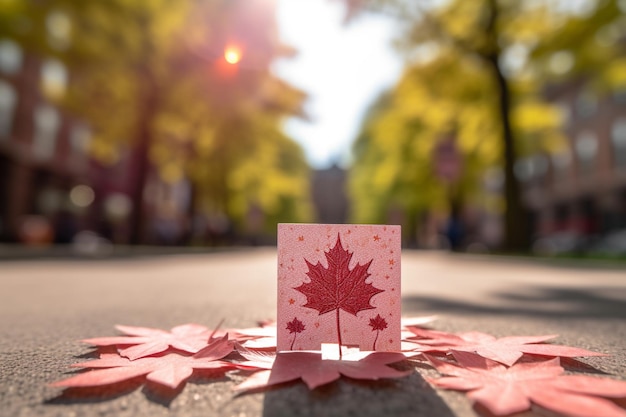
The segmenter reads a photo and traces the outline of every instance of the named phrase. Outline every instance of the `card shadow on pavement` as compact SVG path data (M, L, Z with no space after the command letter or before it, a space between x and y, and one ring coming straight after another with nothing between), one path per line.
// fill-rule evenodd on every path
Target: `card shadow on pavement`
M402 298L403 314L409 314L413 312L446 312L452 314L492 315L496 314L529 316L547 318L576 318L617 319L626 317L626 290L622 287L566 288L533 286L535 287L522 287L519 291L511 292L501 292L488 294L481 303L468 300L429 296L410 296ZM493 300L497 304L489 304Z
M454 417L455 415L434 390L423 378L418 372L414 372L403 378L391 380L369 381L359 381L346 378L310 391L304 383L300 382L265 392L263 403L263 417L300 416L318 416L322 417L345 416L357 416L361 417L388 416L407 417L423 416Z

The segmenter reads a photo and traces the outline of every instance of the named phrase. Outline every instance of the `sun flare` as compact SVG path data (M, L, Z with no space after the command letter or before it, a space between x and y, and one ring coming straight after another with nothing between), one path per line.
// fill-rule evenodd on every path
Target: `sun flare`
M236 64L240 61L242 56L241 49L236 46L232 45L230 45L225 48L224 53L224 59L230 64Z

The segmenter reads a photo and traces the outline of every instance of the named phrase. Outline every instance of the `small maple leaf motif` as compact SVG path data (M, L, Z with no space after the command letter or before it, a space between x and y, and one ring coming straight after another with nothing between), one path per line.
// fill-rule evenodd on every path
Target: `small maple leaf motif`
M293 350L293 347L298 333L302 333L305 329L305 325L299 320L295 317L292 321L287 323L287 325L286 329L289 330L290 334L294 334L294 337L291 344L290 349L291 350Z
M339 233L335 245L325 253L329 268L324 267L319 261L314 265L305 259L308 269L307 275L311 282L305 282L294 289L307 297L305 307L317 310L320 315L335 311L337 328L338 343L340 350L342 345L340 325L340 309L355 316L360 311L376 308L370 304L371 297L384 291L364 281L371 275L368 271L373 259L363 265L357 263L352 270L348 268L353 254L343 248Z
M290 305L293 305L295 302L296 301L292 298L290 298L288 302L289 302Z
M287 331L288 329L290 333L300 333L305 330L305 326L301 321L296 318L295 317L292 321L287 323Z
M374 341L372 350L376 351L376 344L380 332L388 327L388 324L384 318L379 315L378 313L376 317L370 319L369 326L373 327L372 328L372 331L376 331L376 336Z
M304 242L304 236L300 235L298 238L298 241L302 242L303 240Z
M372 331L378 331L386 329L388 326L388 324L384 318L379 315L381 314L377 314L377 316L373 318L370 319L369 327L370 326L372 327Z
M374 241L379 241L380 239L381 238L377 235L374 235L373 237Z

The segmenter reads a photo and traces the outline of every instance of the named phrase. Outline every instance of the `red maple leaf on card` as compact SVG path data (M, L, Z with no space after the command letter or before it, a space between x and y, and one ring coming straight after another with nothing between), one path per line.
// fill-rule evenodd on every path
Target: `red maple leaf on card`
M607 356L604 354L574 347L541 343L556 337L556 335L530 336L512 336L499 338L480 332L471 332L454 334L412 327L408 329L416 336L408 340L417 340L421 346L418 350L429 352L439 352L446 353L452 350L470 352L474 352L483 357L494 360L509 366L513 365L524 353L545 356L564 357Z
M360 311L376 308L370 304L371 297L384 291L375 287L370 283L365 282L370 275L368 271L373 259L363 265L357 263L351 270L349 267L353 254L343 248L339 234L338 234L335 246L325 253L328 267L324 267L319 261L314 265L305 259L308 269L307 275L311 282L305 282L294 289L305 295L307 299L305 307L317 310L320 315L335 311L339 347L341 348L340 309L355 316Z
M161 356L152 356L131 360L116 354L104 354L98 359L72 365L73 367L88 368L107 368L94 370L79 374L63 380L52 383L52 386L61 387L93 387L113 384L143 375L147 375L147 380L174 389L190 377L195 369L227 370L235 368L233 364L219 360L231 353L233 349L233 342L228 340L228 334L222 338L217 339L203 349L193 355L184 355L177 353L167 353Z
M196 324L185 324L172 328L169 332L164 330L144 327L139 327L119 325L114 326L116 329L125 334L125 336L104 337L85 339L81 341L97 346L134 345L119 350L121 355L132 360L148 356L165 351L170 347L189 353L196 353L207 346L211 337L215 332L203 326Z
M235 391L242 392L255 390L301 379L311 389L324 385L339 379L341 375L354 379L369 380L377 380L383 378L398 378L409 374L413 371L400 371L392 368L387 365L405 360L404 354L388 352L369 352L361 356L359 360L332 360L322 359L321 353L293 351L295 352L279 352L272 361L265 359L259 359L242 363L243 366L257 367L259 369L271 369L257 372L242 383L234 388Z
M518 363L508 368L499 363L469 352L453 352L458 365L427 356L429 360L439 372L450 376L430 380L435 386L453 390L468 391L469 398L485 407L492 413L499 416L520 412L529 409L532 403L549 410L571 417L626 417L626 411L605 398L626 398L626 382L580 375L563 375L564 369L560 366L558 358L545 361Z

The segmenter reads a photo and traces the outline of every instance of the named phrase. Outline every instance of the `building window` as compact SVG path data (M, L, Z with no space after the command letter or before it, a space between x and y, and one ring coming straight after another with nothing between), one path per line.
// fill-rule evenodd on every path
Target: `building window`
M597 136L591 132L583 132L578 137L575 143L575 148L580 166L582 172L588 173L592 172L595 167L595 163L598 150L598 143Z
M0 80L0 140L11 136L13 122L17 100L17 93L12 85L4 81Z
M566 176L569 171L569 167L571 166L572 158L571 150L567 149L557 153L551 155L551 160L555 177L560 178Z
M66 90L68 77L66 67L59 60L49 59L44 62L41 67L41 77L40 81L42 90L49 98L58 98L62 97Z
M626 104L626 87L620 87L622 88L618 88L613 91L613 100L618 104Z
M8 74L14 74L20 71L22 66L23 56L22 50L16 42L6 39L2 39L0 42L0 72Z
M521 182L526 182L537 179L541 179L546 174L548 165L545 155L537 154L532 156L520 159L515 163L514 170L516 176Z
M570 105L568 102L560 102L556 104L556 105L560 114L562 126L566 127L570 125L572 118L572 113Z
M67 49L70 44L72 26L71 25L71 21L68 15L60 11L54 11L49 13L46 19L46 27L48 35L48 42L54 49L61 50Z
M598 105L598 101L596 95L588 91L582 91L579 95L576 101L576 111L578 115L583 118L591 117L596 112Z
M49 105L44 104L37 107L34 113L35 132L33 142L33 151L36 157L44 159L53 157L55 152L57 136L60 125L60 117L58 112L56 109Z
M71 150L73 155L78 157L83 156L87 153L91 139L91 131L87 125L79 123L73 126L70 133L70 142Z
M611 136L614 152L614 163L616 167L622 168L626 168L626 118L621 118L614 121L611 132Z

